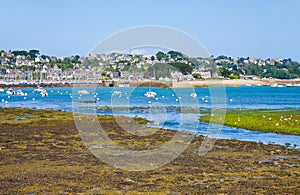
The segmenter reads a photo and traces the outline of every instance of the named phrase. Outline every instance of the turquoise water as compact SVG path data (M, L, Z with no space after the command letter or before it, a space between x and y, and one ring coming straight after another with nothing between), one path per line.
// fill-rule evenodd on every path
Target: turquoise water
M23 96L11 95L9 99L6 93L0 92L0 107L21 107L41 109L53 109L57 110L85 112L101 114L107 114L124 115L134 117L143 117L153 122L148 125L168 129L192 131L197 134L207 135L208 123L198 122L199 114L187 113L181 113L179 109L188 108L197 108L206 109L214 107L221 107L226 106L226 109L300 109L300 87L296 87L276 88L264 86L256 86L246 87L237 88L229 87L224 88L220 87L188 89L171 89L151 88L151 90L157 93L156 98L146 98L143 94L150 90L147 88L81 88L93 92L89 95L78 95L79 88L47 88L48 96L43 98L40 94L32 89L22 89L22 91L28 94L25 101ZM294 144L300 145L300 136L294 136L260 132L228 127L223 127L221 133L217 137L227 139L234 139L267 143L273 142L277 144L283 145L288 142ZM109 110L97 110L93 108L97 106L130 107L137 108L133 110L121 110L117 109ZM197 98L191 98L190 94L194 92L198 94ZM113 94L117 89L121 94Z

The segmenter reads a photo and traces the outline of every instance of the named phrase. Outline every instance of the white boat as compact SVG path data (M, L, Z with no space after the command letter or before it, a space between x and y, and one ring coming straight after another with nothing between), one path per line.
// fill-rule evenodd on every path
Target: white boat
M194 98L198 97L197 96L197 94L195 93L191 93L191 97Z
M48 94L46 90L44 90L40 92L41 96L44 97L48 96Z
M25 93L21 90L17 90L17 95L22 96L27 96L27 93Z
M84 95L91 94L91 92L86 90L78 90L78 92L80 95Z
M6 92L8 95L12 95L16 94L16 93L13 88L9 88Z
M43 88L38 86L38 88L33 91L42 92L44 89Z
M275 84L271 85L271 87L275 87L282 88L287 86L283 84L282 84Z
M149 91L144 94L147 98L154 98L157 94L155 92Z
M122 94L122 92L118 90L115 90L113 93L113 95L118 95Z

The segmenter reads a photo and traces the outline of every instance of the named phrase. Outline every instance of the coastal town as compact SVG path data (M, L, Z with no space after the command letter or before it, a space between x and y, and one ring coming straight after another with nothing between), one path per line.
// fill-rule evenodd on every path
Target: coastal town
M222 55L217 57L211 56L208 58L190 58L179 52L175 51L171 51L164 53L160 51L153 55L140 55L128 53L92 54L85 56L58 57L45 55L41 55L39 50L33 49L28 51L21 50L11 51L0 50L0 85L4 86L9 85L30 85L61 84L84 83L96 83L100 84L113 82L127 84L125 81L154 81L176 83L187 81L200 81L213 79L236 80L254 80L259 81L272 79L295 80L297 85L300 77L300 64L292 59L263 59L247 57L233 58Z

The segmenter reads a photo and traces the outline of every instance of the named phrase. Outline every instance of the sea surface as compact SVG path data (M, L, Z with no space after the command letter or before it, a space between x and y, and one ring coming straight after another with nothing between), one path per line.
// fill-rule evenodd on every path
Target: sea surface
M149 126L175 130L191 131L196 134L206 135L210 136L210 126L206 123L199 122L198 119L202 114L196 113L191 111L199 109L205 110L210 108L219 109L300 109L300 87L289 87L279 88L267 86L245 86L237 88L231 87L189 88L177 89L165 88L152 88L148 87L142 88L116 88L112 87L86 88L46 88L49 95L43 98L41 94L32 88L27 88L21 89L24 93L28 93L26 97L15 95L8 95L4 92L0 92L0 107L19 107L39 109L53 109L57 110L89 113L122 115L132 117L141 117L150 120ZM212 137L227 139L234 139L248 141L262 142L266 144L273 143L283 145L286 143L296 144L298 149L300 149L300 136L284 135L280 134L252 131L224 126ZM144 94L149 91L155 92L157 95L153 98L147 98ZM79 90L86 90L92 94L78 94ZM191 93L196 93L198 98L191 98ZM106 107L113 107L113 109L100 109Z

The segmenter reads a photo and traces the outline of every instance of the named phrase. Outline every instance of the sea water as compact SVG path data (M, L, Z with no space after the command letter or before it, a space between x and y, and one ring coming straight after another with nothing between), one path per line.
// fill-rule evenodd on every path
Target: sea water
M24 92L28 94L26 97L14 95L8 95L4 92L0 92L0 107L19 107L39 109L52 109L66 111L75 111L91 113L122 115L132 117L141 117L150 120L149 126L164 128L167 129L191 131L196 134L207 135L207 131L209 124L197 121L201 114L190 111L200 109L204 110L214 107L218 108L219 104L214 102L214 99L219 99L222 104L222 109L300 109L300 87L293 87L277 88L266 86L245 86L237 88L231 87L189 88L176 89L168 88L116 88L110 87L88 88L46 88L49 95L43 98L40 93L31 88L20 89ZM296 144L300 149L300 136L285 135L255 131L250 131L242 129L223 126L221 132L215 137L226 139L235 139L239 140L278 144L283 145L286 143ZM147 98L144 94L149 91L154 91L157 95L153 98ZM77 91L82 89L90 91L91 95L80 95ZM190 98L193 92L197 94L197 98ZM100 109L107 106L116 109Z

